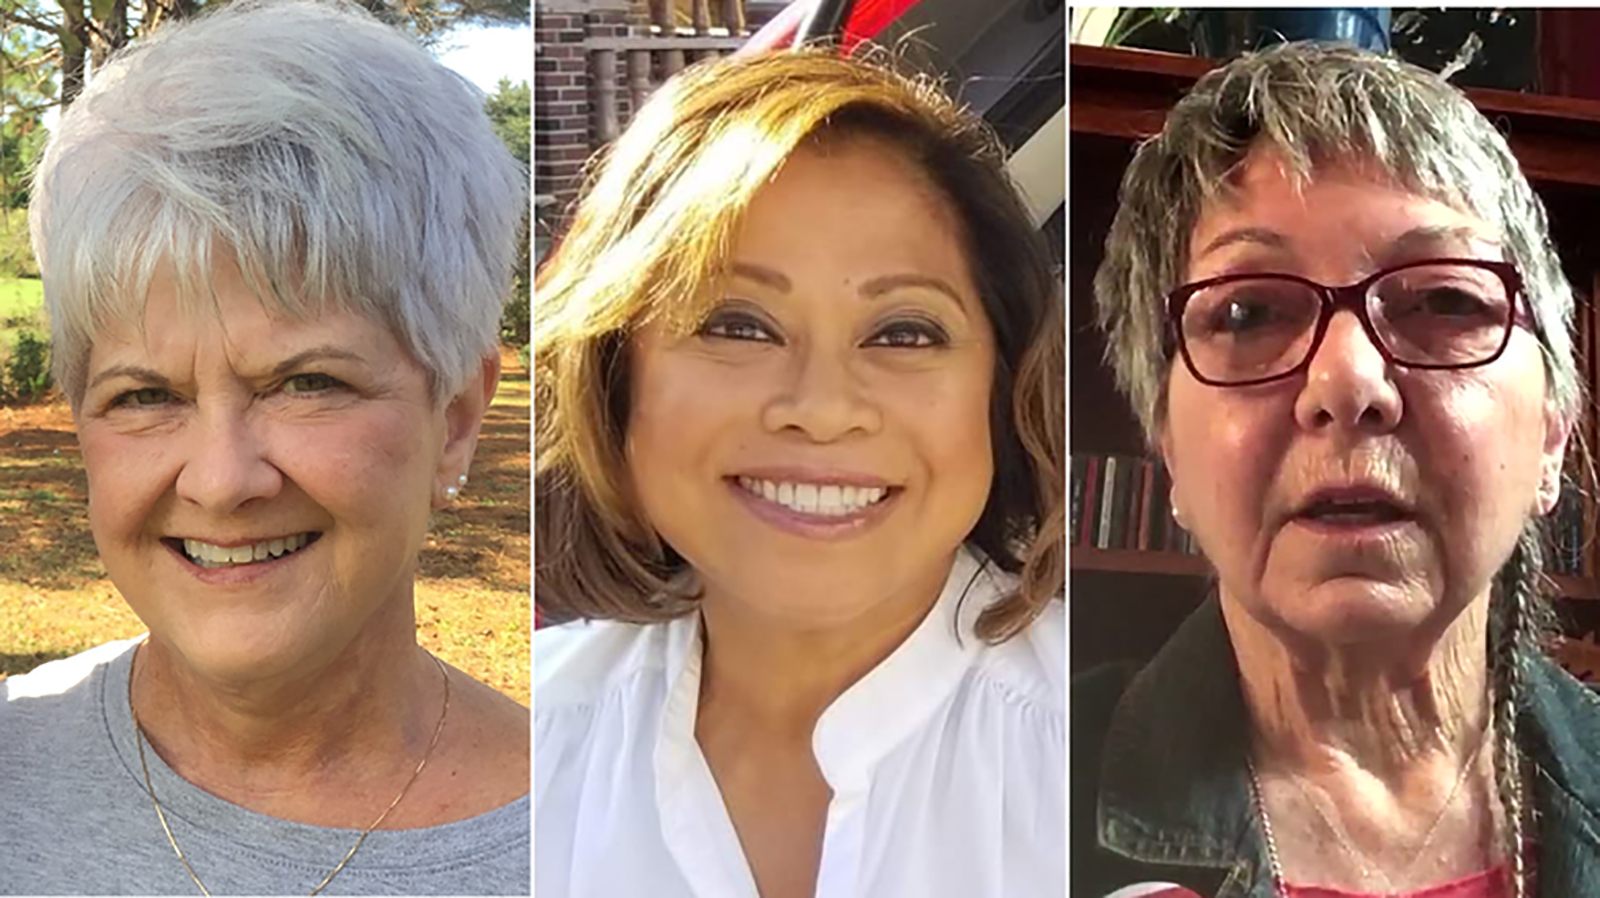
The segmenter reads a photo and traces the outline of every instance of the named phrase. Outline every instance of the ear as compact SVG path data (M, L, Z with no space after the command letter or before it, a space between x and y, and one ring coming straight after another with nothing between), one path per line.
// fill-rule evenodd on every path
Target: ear
M496 393L501 366L498 351L482 357L479 371L465 383L445 407L445 442L434 480L433 507L437 509L449 505L451 498L446 489L460 487L460 478L466 476L474 453L482 421Z
M1155 444L1159 454L1159 459L1166 469L1170 483L1170 490L1168 499L1170 512L1174 519L1182 526L1187 526L1182 517L1181 505L1178 499L1178 488L1179 476L1173 465L1173 457L1170 432L1163 423L1160 427Z
M1574 421L1560 411L1553 400L1546 399L1544 411L1544 440L1541 457L1541 474L1537 497L1537 513L1542 516L1550 513L1558 502L1561 494L1565 452Z

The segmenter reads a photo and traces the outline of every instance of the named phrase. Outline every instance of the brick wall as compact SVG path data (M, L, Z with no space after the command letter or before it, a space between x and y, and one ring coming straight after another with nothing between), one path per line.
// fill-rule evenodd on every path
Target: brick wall
M538 236L548 236L547 228L574 197L584 161L589 154L588 89L587 59L584 48L589 13L581 11L547 12L536 4L534 14L535 65L533 125L534 157L533 188L537 204Z
M559 233L577 197L589 159L600 147L593 110L591 60L585 44L588 39L648 34L649 17L646 0L540 0L534 4L535 73L533 87L533 187L536 200L534 233L536 265L554 236ZM628 85L626 54L618 53L615 77L617 118L624 126L634 115ZM755 30L773 13L770 9L752 9L747 26ZM661 76L652 72L653 83Z

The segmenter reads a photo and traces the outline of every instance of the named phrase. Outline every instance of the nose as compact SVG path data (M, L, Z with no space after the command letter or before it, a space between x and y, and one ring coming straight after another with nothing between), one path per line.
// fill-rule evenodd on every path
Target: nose
M833 442L854 433L868 434L877 432L882 425L881 410L870 399L846 358L825 347L796 348L782 387L765 405L762 412L762 425L771 432L791 431L803 434L813 442Z
M236 511L252 501L273 496L282 488L283 473L267 459L261 439L242 410L214 406L193 418L187 436L185 461L176 481L176 492L182 500L196 504L217 515Z
M1345 309L1334 314L1308 368L1305 383L1297 399L1295 413L1301 427L1316 431L1335 428L1369 432L1386 432L1398 425L1402 411L1401 395L1392 377L1389 364L1355 314Z

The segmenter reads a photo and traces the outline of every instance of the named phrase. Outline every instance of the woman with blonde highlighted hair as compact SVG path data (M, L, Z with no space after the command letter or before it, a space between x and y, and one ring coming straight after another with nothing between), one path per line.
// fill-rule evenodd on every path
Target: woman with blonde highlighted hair
M1052 895L1064 893L1063 330L1059 281L1048 252L1004 171L1004 151L986 127L931 85L878 64L815 51L703 63L661 87L599 166L568 232L537 281L534 325L536 601L548 619L571 621L535 635L536 893L542 896Z

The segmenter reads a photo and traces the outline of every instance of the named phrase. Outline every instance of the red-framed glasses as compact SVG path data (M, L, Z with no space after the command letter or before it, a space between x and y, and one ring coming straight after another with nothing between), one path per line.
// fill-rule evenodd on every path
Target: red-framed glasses
M1295 375L1309 366L1336 311L1352 311L1380 353L1391 364L1424 369L1464 369L1492 363L1504 352L1514 325L1527 323L1521 276L1512 263L1477 259L1444 258L1413 261L1383 269L1356 283L1335 288L1292 274L1264 273L1228 274L1181 286L1167 295L1168 330L1190 371L1200 382L1215 386L1249 386Z

